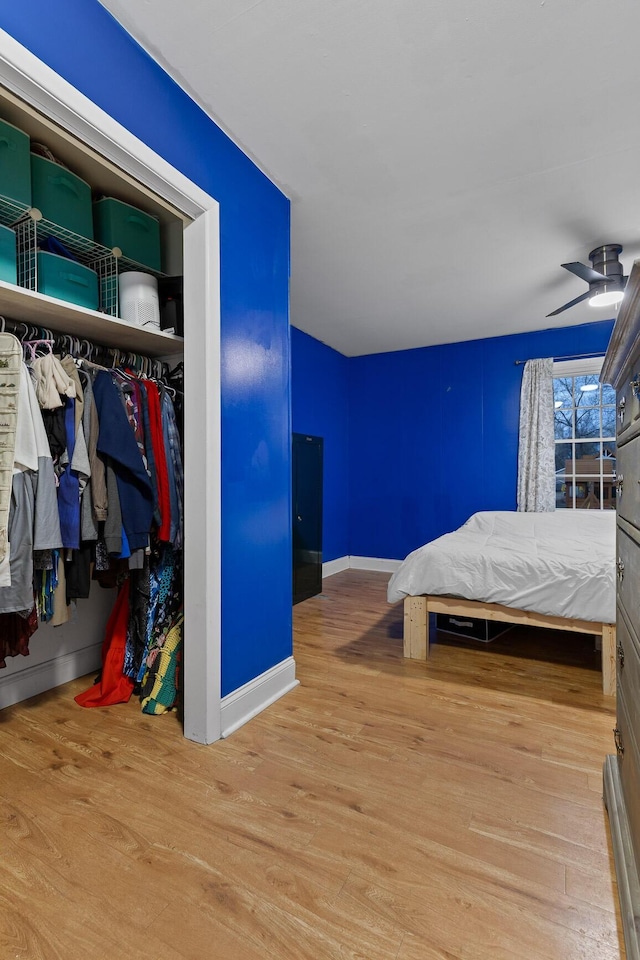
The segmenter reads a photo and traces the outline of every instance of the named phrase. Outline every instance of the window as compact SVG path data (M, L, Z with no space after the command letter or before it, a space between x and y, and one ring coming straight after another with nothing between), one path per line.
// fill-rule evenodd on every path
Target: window
M616 419L615 392L611 386L600 383L599 377L603 358L554 363L554 370L556 509L616 509L616 448L615 437Z

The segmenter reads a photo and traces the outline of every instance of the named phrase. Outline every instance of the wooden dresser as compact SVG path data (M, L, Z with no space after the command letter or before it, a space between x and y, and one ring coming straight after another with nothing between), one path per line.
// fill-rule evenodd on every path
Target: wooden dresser
M614 738L616 754L607 756L604 767L604 797L609 817L627 955L630 960L640 960L640 590L640 260L633 267L602 370L601 380L615 386L617 401L617 630L616 659L617 717Z

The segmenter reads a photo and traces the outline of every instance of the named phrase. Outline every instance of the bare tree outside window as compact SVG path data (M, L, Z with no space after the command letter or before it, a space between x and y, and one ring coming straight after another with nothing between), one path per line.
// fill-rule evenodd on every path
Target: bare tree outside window
M585 374L578 376L561 376L554 379L555 429L556 509L616 509L616 491L615 392L609 385L601 384L597 374Z

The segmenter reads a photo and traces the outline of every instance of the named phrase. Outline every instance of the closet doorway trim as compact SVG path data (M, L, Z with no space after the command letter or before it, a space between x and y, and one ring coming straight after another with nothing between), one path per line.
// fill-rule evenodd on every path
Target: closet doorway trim
M192 221L184 230L185 378L185 423L199 422L199 430L185 428L185 508L184 601L188 622L185 627L184 674L184 736L199 743L211 743L220 738L221 670L220 335L219 207L217 202L4 31L0 30L0 84L97 154L128 174Z

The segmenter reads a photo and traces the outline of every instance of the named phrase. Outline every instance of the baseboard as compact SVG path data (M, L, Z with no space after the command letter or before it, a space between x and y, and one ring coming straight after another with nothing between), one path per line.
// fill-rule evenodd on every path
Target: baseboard
M394 573L400 566L402 561L398 560L379 558L355 556L349 556L350 565L350 569L356 569L385 572L386 573Z
M349 569L349 562L350 558L348 556L344 556L328 561L322 563L322 575L323 579L344 571L345 570Z
M344 556L333 560L323 563L322 568L322 573L323 579L344 571L348 569L357 569L375 571L389 573L394 573L399 567L402 561L390 559L354 556Z
M101 662L101 642L87 647L19 671L4 678L0 677L0 709L10 706L99 669Z
M295 677L295 659L289 657L223 698L221 702L221 737L226 738L263 710L299 684Z

